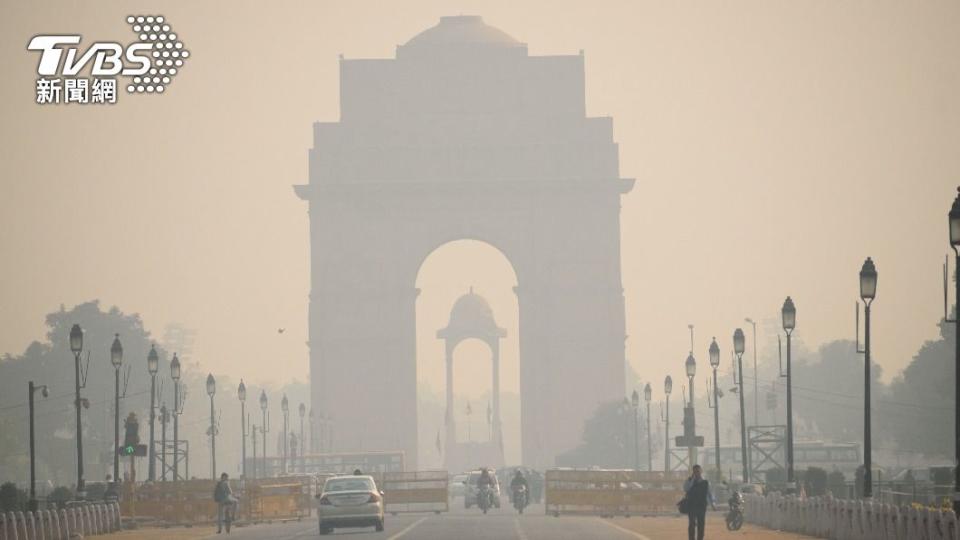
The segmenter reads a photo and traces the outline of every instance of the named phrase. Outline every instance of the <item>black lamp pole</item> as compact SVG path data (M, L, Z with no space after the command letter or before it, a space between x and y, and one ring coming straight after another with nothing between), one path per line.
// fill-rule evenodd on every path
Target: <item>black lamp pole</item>
M114 459L113 470L113 481L115 485L119 483L119 442L120 420L119 404L120 402L120 368L122 364L123 350L117 333L111 347L111 362L115 369L115 433L115 443L113 446L113 455Z
M210 398L210 427L211 449L211 478L217 480L216 465L216 447L215 443L216 439L215 409L214 402L214 398L216 387L215 380L211 373L207 375L206 386L207 392Z
M672 379L669 375L665 377L664 387L666 407L665 430L665 472L671 472L670 432L670 395L672 391Z
M148 369L151 379L150 408L149 421L150 425L149 430L149 443L148 454L149 458L148 473L148 479L153 483L156 479L156 465L155 442L156 392L156 376L159 366L159 359L154 345L151 345L151 349L147 356Z
M262 441L262 477L266 478L268 476L267 467L267 435L270 431L269 421L269 417L267 409L268 405L268 399L263 389L259 400L260 406L262 413L262 423L261 427Z
M719 417L719 390L717 386L717 371L720 361L720 354L719 347L714 336L708 350L709 360L712 368L713 382L713 401L715 436L715 466L718 479L722 473L721 465L720 452Z
M650 405L652 397L652 389L649 383L647 383L644 388L644 397L646 404L647 413L646 417L647 423L647 470L652 472L652 456L651 433Z
M281 406L283 417L282 446L281 475L286 475L287 470L288 442L289 444L288 435L289 409L289 403L286 395L284 394L281 401Z
M306 445L304 441L304 420L306 412L306 408L304 403L300 403L298 413L299 411L300 423L300 438L299 443L301 472L306 473L306 468L305 455Z
M81 500L85 498L85 491L83 465L82 422L81 412L82 400L80 393L81 385L81 379L80 358L82 350L83 340L83 332L81 328L78 324L74 324L71 329L69 336L70 348L74 355L75 363L75 398L76 420L77 464L77 481L76 490L77 498Z
M737 368L739 387L740 420L741 442L742 476L744 483L749 482L749 473L746 434L745 415L745 403L743 373L742 358L745 348L745 338L742 329L737 328L734 333L733 339L734 343L734 351L737 358Z
M956 350L955 351L955 464L954 472L955 476L953 503L954 513L960 516L960 315L960 276L960 188L958 188L958 194L949 213L949 229L951 246L955 252L955 268L957 272L956 301L957 312L954 317ZM950 315L945 312L945 316Z
M247 474L246 469L246 447L247 429L245 409L246 389L245 385L242 379L241 380L238 389L238 396L241 406L241 474L245 479Z
M30 458L30 488L29 511L36 512L38 507L36 496L35 457L35 450L34 395L36 391L41 391L44 398L48 395L47 385L36 386L33 381L28 381L29 409L29 436Z
M181 376L181 369L180 362L175 352L170 364L171 370L171 378L174 384L173 424L173 470L172 481L179 481L179 450L178 427L178 421L182 408L179 383Z
M786 333L787 349L786 357L787 401L787 446L786 450L787 472L787 482L791 484L794 482L794 440L793 425L792 402L792 382L791 359L791 338L792 332L795 328L796 316L796 309L791 297L788 296L785 301L782 307L782 319L783 327Z
M635 389L631 396L631 403L634 414L634 469L639 471L640 461L639 438L639 394Z
M864 345L865 365L864 400L864 498L872 498L872 446L871 423L871 356L870 325L871 305L876 295L877 273L873 260L868 256L861 269L860 274L860 294L865 306L865 338Z

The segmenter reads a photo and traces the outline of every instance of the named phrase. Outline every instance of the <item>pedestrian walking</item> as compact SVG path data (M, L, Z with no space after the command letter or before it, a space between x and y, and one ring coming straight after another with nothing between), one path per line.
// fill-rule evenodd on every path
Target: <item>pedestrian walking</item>
M705 526L705 518L708 502L712 509L716 510L715 504L708 480L703 478L701 465L693 465L692 474L685 482L683 487L685 492L686 507L688 518L688 540L704 540Z

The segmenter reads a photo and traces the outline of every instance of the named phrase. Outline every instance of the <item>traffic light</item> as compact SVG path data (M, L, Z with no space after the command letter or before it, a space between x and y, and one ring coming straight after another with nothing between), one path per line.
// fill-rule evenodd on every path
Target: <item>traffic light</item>
M139 432L139 423L135 414L131 412L125 421L125 436L124 438L123 447L135 447L140 443Z

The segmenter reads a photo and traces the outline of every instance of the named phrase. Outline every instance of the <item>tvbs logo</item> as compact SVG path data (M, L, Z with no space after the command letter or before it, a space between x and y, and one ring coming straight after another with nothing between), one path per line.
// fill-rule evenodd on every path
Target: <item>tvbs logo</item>
M39 77L36 88L38 104L61 104L115 103L117 98L117 76L127 77L126 87L127 93L164 93L190 54L163 16L129 16L126 20L140 40L126 45L114 42L95 42L85 48L81 48L81 35L36 35L30 41L26 49L40 53L37 71ZM90 78L76 77L82 73L89 73Z

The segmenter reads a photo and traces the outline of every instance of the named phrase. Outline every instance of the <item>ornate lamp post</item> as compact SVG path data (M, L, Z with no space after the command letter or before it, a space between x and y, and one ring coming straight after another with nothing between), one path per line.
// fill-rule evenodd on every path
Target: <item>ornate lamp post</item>
M634 459L634 466L635 470L639 470L640 455L639 448L639 394L635 389L631 396L631 403L634 415Z
M305 453L306 447L304 436L304 420L306 412L306 408L304 403L300 403L298 410L300 419L300 435L299 442L300 454L301 472L305 473L306 471Z
M956 302L956 308L958 312L951 321L946 310L946 289L944 300L945 318L949 321L955 323L955 339L956 343L955 358L955 466L954 470L955 480L953 502L954 512L960 516L960 315L960 277L957 273ZM955 252L955 266L956 272L960 272L960 188L958 188L958 194L953 203L949 215L949 236L951 246ZM947 276L944 275L944 286L946 287Z
M719 392L717 384L717 369L720 363L720 352L719 347L714 337L709 347L709 361L712 368L713 382L712 380L713 390L713 405L715 425L715 466L718 479L722 473L720 455L719 415Z
M215 480L217 479L216 468L216 449L215 445L216 435L215 414L214 407L214 397L216 390L216 385L215 380L212 374L208 374L206 381L206 389L207 393L210 398L210 425L211 451L211 478Z
M672 379L669 375L665 377L664 387L666 406L665 431L665 472L671 472L670 458L671 456L670 449L670 421L669 417L670 409L670 397L673 385Z
M310 444L309 449L311 454L316 453L315 442L315 418L314 413L311 406L308 415L308 419L310 440Z
M238 397L241 407L241 473L244 478L246 478L246 441L247 433L245 407L246 391L245 385L242 379L241 380L238 389Z
M689 388L689 403L684 415L684 434L693 437L696 432L695 426L696 426L694 396L694 380L696 372L696 361L691 352L688 356L685 362L685 371L688 378ZM696 462L696 456L697 452L696 447L692 445L692 440L691 444L688 448L688 464L691 468Z
M173 415L173 481L179 481L179 450L178 427L178 421L182 408L180 393L181 366L177 354L174 353L170 366L174 392Z
M871 305L876 295L877 279L878 275L873 260L869 256L863 264L859 275L860 289L860 296L864 303L865 318L864 351L865 360L864 401L864 490L863 494L864 498L872 498L872 446L871 423L871 351L870 328Z
M792 485L794 481L794 441L793 426L792 403L792 383L791 360L791 338L792 332L795 328L796 318L796 310L792 299L788 295L782 307L782 325L786 333L787 351L786 355L787 403L787 445L786 450L787 472L787 482Z
M75 363L75 398L76 420L77 464L77 498L81 500L85 498L85 489L83 469L82 421L81 414L81 409L83 401L80 394L81 384L81 379L80 358L83 346L83 332L81 328L78 324L74 324L71 329L69 336L70 348L74 355Z
M148 372L151 378L150 408L149 421L149 440L148 457L149 461L148 470L148 479L153 483L156 479L155 429L156 406L156 377L159 367L159 359L154 345L151 345L151 349L148 354L147 359Z
M289 422L289 403L286 395L284 394L282 398L281 406L283 417L283 422L282 441L283 439L281 466L281 474L284 475L287 473L287 459L289 444L288 436Z
M646 403L647 415L646 414L647 426L647 450L648 464L647 470L652 472L652 459L651 436L650 404L652 397L652 389L649 383L647 383L644 388L644 399Z
M114 459L113 468L113 480L114 484L119 484L119 448L120 414L119 410L120 396L120 369L122 365L123 350L117 333L111 347L111 362L115 370L115 443L113 446L113 455Z
M34 398L35 392L40 391L44 398L49 396L47 385L35 385L32 380L28 382L29 426L30 469L30 482L29 511L36 512L38 508L36 496L35 459L35 435L34 412Z
M745 338L742 329L737 328L734 333L733 337L734 345L734 351L737 358L737 364L736 368L738 376L740 409L741 452L742 466L742 477L744 482L749 482L749 476L747 446L746 440L745 409L742 357L745 350Z
M262 413L262 419L261 432L263 436L262 439L262 477L267 477L267 435L270 431L268 409L268 399L264 390L262 390L259 402Z

